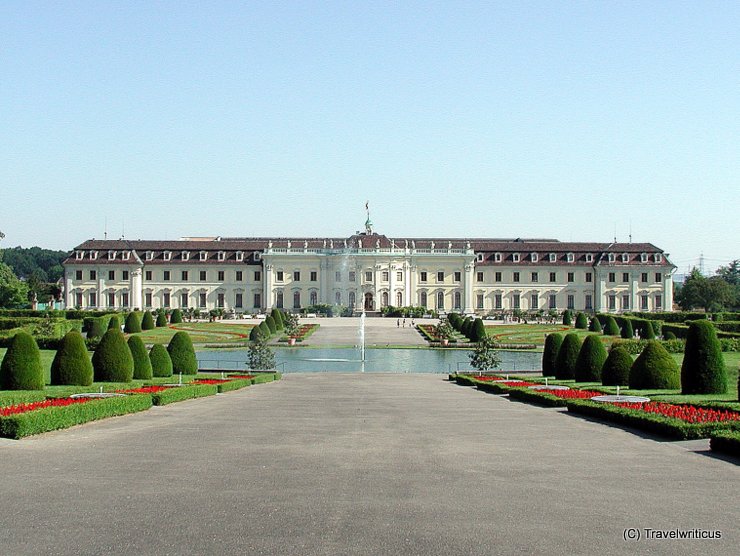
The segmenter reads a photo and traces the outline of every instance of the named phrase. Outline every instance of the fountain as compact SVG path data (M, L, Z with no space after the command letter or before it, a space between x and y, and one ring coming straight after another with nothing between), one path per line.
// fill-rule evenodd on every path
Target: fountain
M591 401L610 403L646 403L650 401L650 398L641 396L627 395L620 395L620 386L616 385L616 395L601 395L590 398Z
M121 393L108 392L104 392L101 385L98 392L79 393L70 395L70 398L74 399L85 398L92 398L97 399L115 397L122 397L126 395Z
M364 309L360 317L359 335L360 341L360 358L361 362L365 362L365 317L366 317Z

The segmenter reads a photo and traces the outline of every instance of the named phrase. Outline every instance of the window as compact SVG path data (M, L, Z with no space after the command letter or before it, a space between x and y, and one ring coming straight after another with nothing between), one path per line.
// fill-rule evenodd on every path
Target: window
M282 291L278 291L276 295L276 304L277 308L283 308L284 304L284 296Z
M348 295L348 301L350 308L354 308L355 304L355 292L350 292Z
M513 282L519 282L520 280L520 273L518 272L513 272Z
M662 309L662 295L660 294L656 294L655 299L655 309L658 310Z
M555 309L557 305L556 304L556 295L551 293L548 297L548 304L550 309Z
M188 307L188 297L189 297L187 292L185 292L181 294L181 300L180 305L183 309Z
M165 270L164 272L163 270L163 281L170 281L170 272L169 270Z
M658 253L657 252L654 256L654 260L657 264L658 263L662 262L662 254Z
M567 275L567 281L570 282L574 282L574 273L572 272L568 272Z
M341 273L340 271L336 271L335 274L335 281L337 282L341 282Z
M484 309L484 295L482 294L477 294L476 297L476 308L480 310Z
M460 292L454 292L453 300L454 308L459 310L461 307L461 296Z
M207 279L207 271L203 270L199 271L199 280L202 281L206 281Z
M189 252L187 251L182 251L181 256L182 260L186 261L189 260Z
M530 258L532 263L533 262L538 262L538 254L536 253L531 253Z
M80 260L83 259L84 255L84 252L82 251L76 251L75 256L76 260ZM81 305L83 303L78 303L78 305ZM81 294L76 294L79 295Z
M122 270L122 278L124 281L129 279L129 271L124 270L123 272Z
M317 271L311 271L310 274L310 281L315 282L317 281Z
M97 306L97 299L96 292L90 292L88 297L89 305L89 306L93 307Z
M169 251L164 251L163 254L163 258L166 262L167 261L171 260L171 252Z
M110 281L114 281L115 279L115 272L114 270L110 270L109 272L108 270L108 280Z
M240 262L243 261L244 257L244 253L240 251L239 250L236 254L236 260ZM241 307L241 305L238 306Z
M627 294L623 295L622 296L622 310L625 311L630 309L630 296Z
M484 254L482 253L477 253L476 256L476 261L481 262L485 261L484 260Z
M170 293L166 292L164 292L163 295L163 307L168 308L170 307Z
M424 308L427 308L427 293L425 292L421 292L420 295L420 306Z
M341 305L341 292L335 292L335 304L337 305Z
M153 255L154 255L152 251L147 251L145 255L145 259L148 260L153 260Z
M75 279L79 281L81 281L83 278L83 271L81 270L76 270L75 273Z
M125 309L126 308L129 306L129 296L128 292L123 292L122 295L122 305Z
M640 259L641 263L646 263L648 258L647 254L643 253L640 255Z
M648 273L641 273L641 282L648 282Z
M658 272L656 273L655 274L655 282L657 283L661 283L662 281L662 273Z
M494 295L494 303L495 309L502 309L502 294L499 293Z
M145 306L148 307L152 307L152 293L148 292L146 292L144 297L145 299Z
M403 280L403 272L399 271L397 272L396 273L396 279L398 282L402 282Z
M585 255L585 262L589 262L589 263L593 262L593 254L588 253L588 254ZM609 261L612 262L613 262L613 254L610 254L609 257Z
M145 271L145 280L147 281L151 281L152 279L152 271Z
M184 281L188 281L188 277L189 277L188 271L181 271L181 280Z
M456 282L460 282L461 280L461 272L459 271L455 271L454 274L454 281Z
M613 253L609 253L608 256L608 262L610 263L614 263L615 261L615 254Z
M484 273L482 272L477 272L476 274L476 278L477 282L484 282Z
M97 275L95 270L90 270L89 273L89 279L91 280L95 280L97 279Z
M115 294L114 292L110 292L107 296L108 300L108 307L112 308L115 307Z
M622 274L622 281L626 283L630 281L629 274L630 273L625 272L623 273Z
M256 308L260 308L261 306L261 294L259 293L254 293L253 298L253 307Z
M641 309L644 310L648 310L649 306L649 299L648 295L642 295L641 298Z
M293 295L293 308L296 309L300 309L301 305L301 295L299 291L295 291Z
M608 275L608 282L612 283L616 281L616 273L612 272L609 272Z
M574 262L575 258L573 253L568 253L566 257L567 262L571 263Z
M108 254L108 260L115 260L117 253L116 251L109 251Z
M420 281L423 282L427 282L428 278L427 277L427 273L426 271L422 271L420 274Z
M567 309L573 310L575 307L574 299L574 295L568 293L567 298Z
M225 294L223 293L218 293L217 296L217 308L224 308L225 304Z
M592 306L592 295L590 294L586 294L585 297L585 309L590 311L593 307Z
M300 275L300 271L294 271L293 274L293 281L298 282L301 280Z
M225 280L225 271L219 270L217 274L217 281L222 282Z
M549 281L552 283L556 282L556 272L550 272L549 275Z
M511 307L514 309L519 309L521 308L520 299L520 294L513 294L512 299L513 306Z
M501 262L502 258L502 257L501 253L495 253L494 256L494 261L497 262Z
M221 251L219 251L218 254L218 261L224 261L225 259L225 252ZM223 307L223 305L220 306Z
M530 301L530 309L537 309L539 300L538 298L538 294L534 293L536 294L531 294Z
M444 309L444 296L443 292L438 292L436 298L437 296L437 309Z
M355 281L356 283L356 275L355 271L350 271L349 274L349 281L354 283Z
M381 278L383 282L388 282L389 280L389 272L387 271L383 271L382 274L382 278Z
M549 262L553 263L556 262L557 258L555 253L550 253L549 256Z
M372 272L370 271L366 271L365 274L365 281L368 282L372 282L373 280Z
M516 263L520 262L520 254L518 253L513 253L512 256L512 261Z
M396 306L400 307L403 306L403 297L401 292L397 292L396 295Z
M236 280L237 282L241 282L243 279L243 271L236 271Z
M316 305L317 303L317 294L315 291L311 291L309 295L309 304L312 305Z
M500 272L495 272L495 282L501 282L502 280L502 273Z
M611 312L612 311L616 310L616 295L611 294L613 295L608 295L608 308Z
M98 256L98 252L96 251L92 251L91 250L90 255L91 260L96 260Z
M590 272L586 272L585 276L585 280L587 283L591 283L592 281L592 273Z
M261 281L261 271L255 271L254 274L254 281L258 282Z
M243 294L241 293L236 293L235 296L235 308L242 308L243 306Z
M199 307L204 309L207 305L207 296L206 292L200 292L199 295Z
M531 280L533 283L537 283L538 281L538 276L539 278L538 272L531 272Z
M629 261L629 257L627 253L623 253L621 256L621 259L622 263L626 263Z
M389 299L388 292L382 292L381 299L381 306L383 307L387 307L389 303Z
M284 272L282 271L277 271L276 274L276 281L281 282L284 280Z
M438 271L437 274L437 282L439 283L443 283L444 281L444 272L442 271Z
M199 259L200 261L204 261L207 260L207 252L203 251L202 250L199 254Z

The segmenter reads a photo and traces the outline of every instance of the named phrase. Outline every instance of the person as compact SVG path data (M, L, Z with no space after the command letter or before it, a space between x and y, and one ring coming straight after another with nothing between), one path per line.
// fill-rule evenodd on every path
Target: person
M403 326L405 329L406 320L404 317L403 322Z
M397 319L397 328L400 327L400 319Z

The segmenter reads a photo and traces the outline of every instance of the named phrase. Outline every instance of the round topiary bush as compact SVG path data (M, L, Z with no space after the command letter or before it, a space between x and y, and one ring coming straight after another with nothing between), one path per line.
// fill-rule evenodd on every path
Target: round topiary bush
M472 330L473 338L472 338L474 342L480 342L484 340L487 336L484 323L481 318L476 318L473 324Z
M575 328L578 329L582 329L584 330L588 328L588 319L587 317L584 313L580 312L576 314L575 324Z
M606 323L604 330L604 335L616 336L620 335L620 329L614 317L612 316L607 316Z
M170 324L178 324L183 322L182 310L178 309L174 309L171 314L170 317Z
M169 343L167 349L172 361L173 371L174 374L196 374L198 369L198 365L190 336L185 331L178 331L172 338Z
M166 327L168 323L167 317L165 312L163 311L165 310L160 310L157 315L156 322L155 321L156 327Z
M152 369L152 373L153 377L170 377L173 373L173 367L171 358L165 346L156 343L150 350L149 357Z
M572 316L570 311L566 310L563 314L563 325L570 326L572 323Z
M542 360L542 376L554 376L555 372L557 356L563 340L563 336L559 334L554 333L546 336L545 341Z
M603 365L601 374L602 384L606 386L627 386L629 383L629 376L631 367L633 363L632 357L627 350L615 343L610 351L606 360Z
M120 321L117 315L111 315L108 321L107 330L114 329L120 330Z
M632 339L634 336L634 331L632 325L631 320L625 317L624 322L621 331L621 338L626 339Z
M649 340L655 340L655 333L651 321L645 320L644 322L642 339Z
M133 377L133 358L121 330L111 329L104 334L92 357L95 382L130 382Z
M651 340L631 366L629 377L629 387L633 389L677 389L681 387L679 370L675 361L658 341Z
M62 339L51 366L51 385L69 385L90 386L93 382L93 366L84 340L80 333L74 330L67 333Z
M141 327L142 331L154 329L155 327L154 319L152 314L150 311L146 311L142 316Z
M555 368L555 377L560 380L567 380L575 378L575 368L581 345L581 341L576 333L570 333L565 336L558 352Z
M270 331L271 335L276 333L277 331L277 327L275 322L272 316L267 316L265 320L265 322L267 325Z
M681 372L682 394L707 394L714 393L723 394L727 392L727 375L720 344L713 324L707 320L702 319L691 322L688 329Z
M142 332L142 328L139 314L136 312L130 312L126 318L124 329L125 332L130 334L134 333L138 333Z
M598 318L597 317L593 317L590 322L589 329L589 331L597 333L601 333L602 331L602 327L600 322Z
M38 345L32 336L23 330L13 335L0 367L0 390L43 390L45 381Z
M597 335L592 334L587 336L581 346L575 367L575 378L576 382L596 382L601 381L601 371L607 356L606 349Z
M144 343L139 336L130 336L127 343L132 355L134 364L133 375L133 379L142 379L147 380L153 378L153 371L149 356Z

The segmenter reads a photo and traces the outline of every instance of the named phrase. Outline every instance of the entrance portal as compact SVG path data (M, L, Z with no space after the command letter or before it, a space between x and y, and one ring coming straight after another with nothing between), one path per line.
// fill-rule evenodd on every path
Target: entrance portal
M373 311L374 309L373 294L369 292L364 294L364 310L367 311Z

